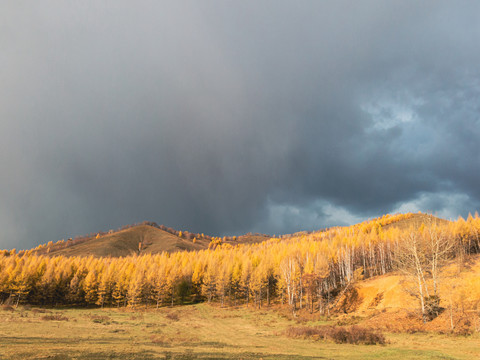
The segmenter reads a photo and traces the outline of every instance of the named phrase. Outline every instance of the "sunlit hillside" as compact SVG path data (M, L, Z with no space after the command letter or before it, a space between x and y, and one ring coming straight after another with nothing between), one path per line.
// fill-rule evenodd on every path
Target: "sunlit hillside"
M71 256L120 257L132 255L155 254L164 252L189 251L208 249L221 244L252 244L264 241L270 238L267 234L248 234L231 237L213 237L209 235L178 231L152 222L144 222L144 223L126 226L116 231L101 232L75 238L41 245L26 252L38 255L59 256Z
M205 239L200 239L194 242L154 227L147 225L139 225L127 229L101 235L90 238L82 242L74 243L70 246L62 245L52 245L50 252L48 245L43 251L51 256L111 256L115 257L139 254L158 253L164 251L169 252L186 250L190 251L204 249L208 245L209 241Z
M223 305L250 305L258 308L271 305L287 308L294 315L306 312L323 316L334 314L353 314L370 310L386 312L390 309L416 312L421 323L426 323L445 315L448 307L452 320L460 307L474 311L480 299L476 261L480 243L480 218L476 216L451 222L428 215L411 213L385 216L348 227L336 227L324 231L271 239L258 243L242 243L237 239L225 242L218 238L203 239L198 241L187 240L156 228L144 225L105 235L56 251L59 256L37 255L35 251L20 252L4 251L0 254L0 301L15 304L23 303L44 305L107 306L123 307L158 306L199 302L217 302ZM446 279L453 279L452 270L459 281L453 291ZM156 252L159 246L168 246L175 252ZM459 295L470 286L471 298ZM123 251L128 251L134 255L118 257ZM78 254L95 256L75 256L75 250ZM175 251L183 248L191 251ZM201 246L206 249L195 250Z

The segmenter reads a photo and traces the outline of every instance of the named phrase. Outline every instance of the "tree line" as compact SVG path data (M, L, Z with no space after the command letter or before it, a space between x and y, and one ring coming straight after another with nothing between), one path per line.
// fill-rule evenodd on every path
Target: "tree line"
M275 302L289 305L293 311L303 308L324 313L329 311L336 297L357 280L387 273L393 270L401 270L416 280L422 312L425 316L435 311L435 306L441 297L438 291L438 272L445 261L456 258L461 261L470 254L480 252L480 219L478 214L452 222L438 222L432 217L425 217L423 225L403 228L388 225L411 218L414 214L389 215L353 226L332 228L322 232L306 233L288 238L273 238L260 244L238 245L221 244L208 250L112 258L45 256L30 252L0 251L0 302L23 303L53 306L59 304L77 306L159 306L201 301L215 301L225 304L248 304L259 307Z

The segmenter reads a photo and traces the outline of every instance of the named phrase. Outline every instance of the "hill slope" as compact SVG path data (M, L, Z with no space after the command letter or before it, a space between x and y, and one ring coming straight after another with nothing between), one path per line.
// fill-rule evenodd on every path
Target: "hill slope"
M170 233L149 225L139 225L130 228L102 236L90 238L80 243L69 246L54 246L50 247L50 251L46 250L50 256L60 255L65 256L106 256L119 257L137 254L168 252L172 252L184 250L190 251L204 249L208 247L208 240L200 240L195 243L184 239Z
M382 227L387 230L390 227L395 227L401 230L411 228L418 229L422 224L426 225L430 223L434 223L440 225L444 225L450 221L428 214L420 213L411 213L391 223L388 223Z
M212 238L208 236L195 238L195 243L192 239L163 230L155 226L142 224L114 232L86 238L76 242L60 242L36 248L34 252L38 254L53 256L73 256L118 257L122 257L137 254L155 254L163 252L190 251L194 251L208 249L212 240L218 244L222 240L219 238ZM269 235L259 234L248 234L237 237L231 238L223 242L233 245L258 243L270 239Z
M453 260L442 269L439 282L440 306L440 313L438 317L424 324L421 316L419 299L414 290L417 285L414 279L398 272L390 273L364 280L357 281L338 301L335 309L338 313L342 313L345 321L354 318L360 319L361 323L369 327L397 331L437 331L444 332L449 331L461 333L469 328L477 331L479 318L478 307L480 300L480 255L472 255L466 263L459 264L458 259Z
M186 232L187 236L183 235L175 230L157 226L152 223L143 223L140 225L130 226L125 229L114 232L100 233L96 236L92 236L73 241L63 242L38 247L33 251L38 254L47 254L51 256L91 256L100 257L104 256L121 257L130 255L167 252L203 250L221 243L234 245L259 243L270 239L270 236L262 234L247 234L236 237L216 238ZM447 222L447 220L440 219L430 215L421 213L387 216L363 222L352 227L362 227L366 232L377 226L385 229L396 227L400 229L417 228L429 222ZM298 237L307 232L281 236L284 237ZM326 230L322 230L314 233L320 233Z

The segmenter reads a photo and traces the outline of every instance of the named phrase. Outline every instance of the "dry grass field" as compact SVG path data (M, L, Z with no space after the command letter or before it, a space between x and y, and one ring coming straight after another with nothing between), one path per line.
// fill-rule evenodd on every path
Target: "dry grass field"
M15 310L7 306L0 310L0 359L226 359L420 359L478 359L480 355L480 336L476 334L468 336L456 336L421 333L410 334L386 333L387 345L363 345L337 344L333 341L289 338L285 334L286 329L299 324L273 310L256 310L244 308L223 308L202 304L171 308L126 310L122 309L52 309L20 307ZM306 326L320 325L319 321L300 324Z

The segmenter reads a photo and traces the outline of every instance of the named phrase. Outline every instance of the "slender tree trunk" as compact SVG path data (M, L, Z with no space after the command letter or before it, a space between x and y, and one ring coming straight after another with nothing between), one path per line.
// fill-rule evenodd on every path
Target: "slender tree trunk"
M450 322L451 330L453 333L454 329L453 314L453 310L452 301L450 301Z
M270 298L269 294L270 290L268 285L266 290L267 294L267 305L269 308L270 304Z
M260 308L263 306L262 299L263 301L262 296L262 289L260 286L259 295L259 308Z
M426 323L426 316L425 309L424 294L423 290L422 281L420 276L418 273L417 277L419 290L421 306L422 315L423 323Z
M327 307L326 305L327 313L327 319L329 318L330 314L330 292L328 288L327 293Z

